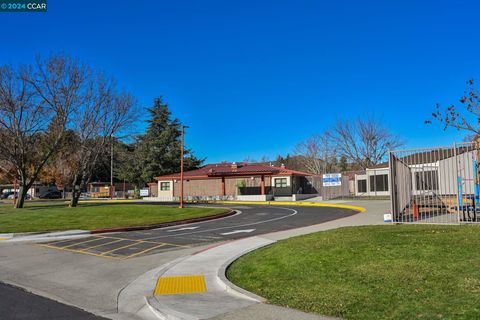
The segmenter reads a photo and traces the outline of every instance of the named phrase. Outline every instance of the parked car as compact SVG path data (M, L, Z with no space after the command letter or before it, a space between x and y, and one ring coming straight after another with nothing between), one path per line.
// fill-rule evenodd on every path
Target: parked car
M59 191L51 191L39 196L40 199L61 199L62 197L62 193Z
M8 199L9 196L14 194L12 193L14 192L5 192L0 195L0 199Z
M14 193L12 192L8 195L7 199L14 199ZM30 194L26 194L26 195L25 199L27 200L31 199L31 198ZM15 197L18 198L18 193L15 193Z

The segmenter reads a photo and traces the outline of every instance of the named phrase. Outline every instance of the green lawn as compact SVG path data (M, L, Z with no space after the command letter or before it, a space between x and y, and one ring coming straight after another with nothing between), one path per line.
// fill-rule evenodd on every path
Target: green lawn
M480 319L480 229L476 226L439 226L404 225L400 226L378 226L340 229L293 238L253 252L234 262L227 272L228 278L239 286L267 298L270 303L299 309L323 315L355 319Z
M148 225L210 215L218 214L226 211L226 209L198 208L187 208L181 209L171 206L148 204L108 203L82 203L76 208L69 208L64 201L51 201L47 202L27 202L26 207L22 209L13 209L12 204L0 203L0 233L46 231L52 231L78 229L91 230L105 228Z

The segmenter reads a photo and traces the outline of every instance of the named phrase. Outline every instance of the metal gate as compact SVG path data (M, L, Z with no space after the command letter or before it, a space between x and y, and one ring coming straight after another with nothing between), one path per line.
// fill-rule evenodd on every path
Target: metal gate
M441 223L446 224L469 223L480 223L480 197L478 171L478 142L467 143L455 144L451 147L445 147L391 151L389 155L391 202L392 221L398 223Z

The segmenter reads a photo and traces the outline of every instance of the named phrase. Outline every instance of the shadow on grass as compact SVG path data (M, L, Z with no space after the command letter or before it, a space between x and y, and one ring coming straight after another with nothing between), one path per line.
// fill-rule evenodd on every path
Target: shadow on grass
M13 204L11 203L0 202L0 214L8 214L12 213L28 211L39 211L51 209L58 209L69 208L69 200L58 199L60 200L41 201L35 200L31 202L26 202L25 207L21 209L17 209L13 208ZM134 201L126 203L122 203L94 202L89 203L88 201L86 202L82 202L78 204L77 208L86 208L109 207L117 207L133 205L157 205L161 206L168 207L176 206L176 203L154 203L136 202ZM6 209L6 210L2 212L2 209Z

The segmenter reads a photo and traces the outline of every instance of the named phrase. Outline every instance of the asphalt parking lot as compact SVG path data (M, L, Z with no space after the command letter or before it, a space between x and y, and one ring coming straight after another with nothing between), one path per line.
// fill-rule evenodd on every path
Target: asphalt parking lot
M59 250L89 255L112 260L122 260L172 250L237 239L267 233L312 225L356 214L356 211L346 209L323 207L313 207L295 206L289 207L256 205L243 205L239 206L228 206L237 212L231 216L214 220L151 230L113 233L98 235L72 240L64 240L35 244L54 250Z

